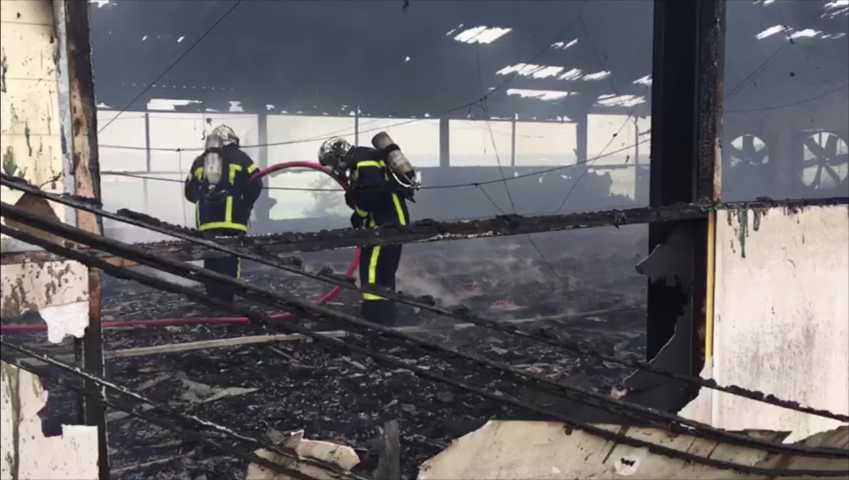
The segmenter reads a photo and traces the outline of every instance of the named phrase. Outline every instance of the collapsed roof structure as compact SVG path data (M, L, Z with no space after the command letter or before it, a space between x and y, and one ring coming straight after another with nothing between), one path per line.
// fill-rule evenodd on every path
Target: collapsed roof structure
M848 240L846 61L815 63L810 57L843 52L848 6L838 0L807 8L795 2L753 2L747 13L800 11L801 24L743 34L747 43L783 42L729 90L722 85L735 60L725 47L737 41L725 8L743 8L720 0L593 3L576 11L573 2L548 4L458 3L363 4L351 10L336 4L167 4L168 15L143 3L97 2L92 37L85 3L45 1L3 3L3 340L3 473L15 478L104 478L186 473L179 451L218 459L190 473L239 478L508 478L566 478L613 475L646 477L839 476L849 475L847 374ZM258 160L267 165L269 111L288 111L401 117L408 121L438 117L432 194L479 189L498 212L493 217L452 219L447 215L397 228L275 233L228 240L201 235L150 211L112 210L101 182L98 139L137 102L149 105L167 88L193 91L183 110L228 108L256 115ZM454 276L459 301L358 287L333 269L312 270L292 255L364 245L493 242L528 237L548 278L514 283L509 294L481 266L507 255L513 244L478 243L462 256L449 253L430 262L414 256L420 275ZM650 116L651 159L644 199L634 193L627 207L563 213L563 205L623 128L604 136L598 157L589 156L591 115ZM490 128L499 177L482 177L451 163L452 121L509 119L515 159L518 112L532 119L575 124L574 160L564 165L502 165ZM618 262L648 277L648 284L610 295L610 284L588 273L613 262L559 257L554 267L529 235L615 227L617 232L641 223L649 228L636 236L650 255ZM784 49L814 66L798 77L818 87L810 96L782 94L787 86L752 88L736 113L723 102L757 78ZM35 375L49 379L50 391L79 394L80 426L62 425L60 439L38 431L44 394ZM385 295L408 307L409 324L394 329L368 322L352 311L349 293ZM544 214L517 210L510 187L527 179L539 191L546 173L566 173L570 184L553 186L560 208ZM236 318L106 319L130 297L146 312L185 313L185 298ZM224 253L249 260L261 267L245 279L229 279L190 262ZM744 193L724 195L724 168L745 176L769 163L769 181ZM105 349L105 327L134 327L116 335L136 339L167 324L152 345ZM643 324L636 351L604 350L606 333ZM167 20L215 16L201 34L151 27L150 15ZM235 286L239 300L226 305L194 288L197 280ZM149 82L140 58L166 54L165 40L181 53ZM251 33L236 52L231 38L212 31L227 19L251 24ZM192 323L238 325L236 338L197 338ZM105 227L109 221L174 239L166 242L139 242ZM725 138L722 125L752 127L737 115L764 119L764 134ZM341 304L310 300L300 280L342 292ZM340 422L380 428L378 443L341 434ZM606 390L566 372L570 363L594 366L583 374L613 379ZM154 460L133 458L134 446L151 440L171 454ZM558 301L518 319L499 314L547 303L558 294L569 298L571 311ZM163 430L168 441L125 426L125 414ZM74 350L46 347L37 335L46 329L51 341L74 336ZM288 69L282 60L251 69L263 52L311 67ZM212 349L273 347L275 361L249 349L224 357ZM149 110L143 115L148 177L152 152ZM782 200L758 198L759 187L771 192L809 192ZM357 56L340 47L351 37L364 38ZM321 441L303 439L307 419L321 432ZM104 283L101 273L147 287L134 293L128 283ZM543 16L572 18L569 26L537 22ZM568 62L544 61L533 52L570 56ZM255 393L260 405L225 402ZM489 198L488 185L503 187L505 199ZM582 241L600 250L606 242L589 235ZM191 56L192 49L209 40L208 54ZM555 238L554 253L576 248ZM809 40L835 46L804 51ZM123 359L141 359L116 375ZM592 330L585 322L607 322L611 325ZM134 151L133 145L111 145L111 150ZM444 268L454 261L465 277ZM175 363L159 355L185 354ZM97 112L99 102L119 109ZM457 418L469 424L446 429ZM466 330L469 338L444 333Z

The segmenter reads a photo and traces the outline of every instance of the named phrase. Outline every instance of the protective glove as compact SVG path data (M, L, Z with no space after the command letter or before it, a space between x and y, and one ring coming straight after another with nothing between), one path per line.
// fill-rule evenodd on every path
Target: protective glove
M208 189L204 192L204 196L207 201L216 203L225 201L225 200L228 195L233 195L229 187L230 186L220 187L222 186L217 186L210 190Z
M357 201L357 196L355 191L351 190L349 190L345 192L345 201L349 208L355 209L357 204L356 199Z
M352 213L350 220L352 227L355 229L359 229L363 227L365 223L366 217L360 216L356 211Z

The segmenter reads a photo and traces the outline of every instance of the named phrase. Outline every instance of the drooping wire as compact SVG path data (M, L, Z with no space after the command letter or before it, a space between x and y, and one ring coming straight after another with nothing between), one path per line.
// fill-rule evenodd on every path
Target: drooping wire
M735 109L725 110L725 113L730 114L752 113L756 112L778 110L816 101L822 98L839 92L846 93L848 92L849 82L844 82L834 88L827 90L811 97L791 102L780 104L759 107L740 109Z
M109 126L121 115L125 112L137 101L176 66L196 47L227 17L241 4L242 0L235 0L232 6L227 10L191 44L151 82L150 82L138 93L103 126L98 130L98 134L102 133Z
M443 383L473 394L550 417L589 434L627 445L648 448L652 453L724 469L732 469L747 473L781 476L801 475L824 476L841 476L847 472L832 470L811 470L758 467L713 459L638 439L576 420L564 414L531 404L500 391L492 392L417 366L396 357L321 334L291 322L281 322L280 326L283 330L304 335L322 343L369 356L382 363L407 370L423 378ZM375 331L372 335L388 335L421 346L430 352L441 351L529 379L536 378L536 382L560 386L562 390L582 393L574 400L607 409L614 406L653 417L670 417L670 415L651 408L614 400L602 395L549 381L540 376L519 372L498 362L491 361L476 355L464 354L440 344L418 339L392 329L358 319L348 314L288 298L306 312L320 313ZM212 278L223 284L236 285L247 290L265 291L238 280L197 267L143 254L129 245L112 251L123 243L96 236L75 228L40 218L16 207L4 204L7 214L17 212L14 216L23 223L52 232L63 238L78 241L108 252L126 256L129 251L138 252L131 256L154 268L187 278ZM267 315L259 311L217 301L198 291L145 274L119 267L74 249L3 225L0 229L14 237L91 266L95 265L110 274L114 273L121 278L131 278L158 289L184 294L196 300L216 306L224 305L227 309L250 317L268 320ZM764 447L767 451L786 452L802 451L810 455L841 458L846 452L838 449L780 445L737 434L732 434L696 423L696 428L679 432L734 443ZM257 298L239 289L239 295L253 302L268 305L277 304L271 299L287 295L267 291ZM618 409L610 411L630 416L634 415ZM682 423L695 423L678 417Z
M565 206L567 202L582 180L590 171L589 165L603 157L604 159L604 153L612 144L625 127L630 121L634 114L634 110L631 110L624 121L617 130L611 137L602 149L599 155L590 160L584 162L585 168L574 181L569 189L564 196L556 210L554 210L555 214L561 212ZM638 145L641 142L637 142Z
M467 188L471 187L478 188L479 186L505 182L509 182L542 175L552 172L577 168L587 162L555 166L502 178L459 183L436 185L424 185L420 190L436 190L462 188ZM155 181L178 182L183 181L158 177L146 176L130 172L112 171L102 171L100 175L123 176L137 178L144 178ZM334 192L341 192L341 189L331 188L283 187L264 187L264 189L275 190L302 191L319 192L323 191ZM645 139L630 145L614 150L602 155L598 155L589 160L591 162L633 149L636 145L640 145L649 142L649 139Z
M435 115L437 117L444 116L454 112L466 110L479 104L484 100L503 90L515 81L520 76L518 71L508 76L492 88L481 92L476 98L443 110ZM289 145L319 141L325 139L329 136L353 136L356 132L345 129L326 133L320 136L316 136L277 142L268 142L263 144L247 145L242 146L243 149ZM368 133L402 126L432 119L428 117L422 117L399 121L399 122L363 130L359 130L359 133ZM551 49L551 44L572 28L571 24L559 31L552 41L547 42L530 58L529 63L534 63ZM157 82L155 80L105 125L99 132L104 129ZM148 150L147 147L112 145L99 145L100 148L106 148L136 150ZM202 147L178 147L185 151L203 151ZM173 151L177 148L148 148L153 151ZM173 68L186 52L168 69ZM231 10L235 8L242 0L237 0L237 4ZM223 20L223 16L216 24Z
M111 219L168 235L221 252L236 256L344 288L378 295L445 316L473 323L479 326L547 343L586 356L646 371L677 380L728 393L768 404L840 421L849 422L849 415L837 414L825 410L804 406L797 403L735 385L723 386L713 381L660 369L646 362L631 361L585 349L572 343L523 331L514 326L502 324L466 313L459 313L414 300L406 296L389 291L385 292L381 289L363 288L358 289L346 282L319 274L314 274L290 267L269 257L265 252L255 253L239 248L231 248L216 241L197 237L181 227L172 226L159 221L152 223L147 220L111 213L93 205L88 201L41 191L25 183L8 180L4 175L0 175L0 183L7 187L24 191L36 196L99 215ZM732 204L724 208L760 208L745 204ZM833 199L845 204L845 198ZM703 212L705 207L699 207L698 211Z
M186 210L186 201L181 198L181 207L183 218L183 226L189 227L188 217ZM182 150L178 150L178 169L180 178L184 178L183 170L182 165ZM190 171L190 175L192 174Z
M433 356L451 357L470 365L474 364L513 376L524 386L531 386L557 392L566 398L639 421L645 421L677 433L690 433L735 444L753 446L775 452L803 453L807 455L842 458L848 451L838 449L785 446L726 432L679 416L624 400L615 400L603 394L551 380L543 375L521 371L500 361L494 361L479 355L462 351L438 342L418 338L407 333L365 320L352 314L315 304L288 293L274 291L200 267L167 258L117 240L109 239L54 221L45 219L23 209L3 203L3 213L5 217L91 248L139 262L155 269L195 281L210 282L233 287L237 295L247 301L270 307L292 309L307 316L335 318L353 327L365 329L364 334L377 338L393 338ZM289 322L276 322L291 333L308 334L324 338L308 328L291 328ZM5 231L16 238L29 242L18 230L0 227L0 231ZM366 348L366 353L375 358L374 351ZM226 302L216 302L219 306Z
M484 196L490 203L497 212L502 215L506 214L504 210L499 206L489 194L486 190L484 186L478 184L478 188Z
M317 459L300 456L289 448L268 444L248 435L243 434L234 429L191 414L180 412L165 404L146 397L124 386L93 373L85 371L23 345L8 341L0 338L4 360L41 377L47 372L39 372L19 360L8 355L8 350L13 350L28 357L45 363L76 377L82 378L107 390L139 403L147 404L156 411L164 414L191 428L192 437L202 441L209 440L209 435L219 435L243 444L249 444L255 449L262 448L292 460L328 470L342 477L360 480L368 480L367 477L343 471L336 465ZM110 406L171 431L181 431L172 422L157 421L158 416L142 414L131 408L121 406L105 397L75 385L71 382L64 382L60 377L54 377L59 383L76 390L86 395L93 396ZM260 464L281 473L292 475L303 480L316 480L316 478L280 464L266 460L262 462L256 460L262 458L251 452L232 451L229 445L223 452L235 454L241 458ZM219 449L223 448L213 441L212 445ZM21 232L12 230L13 234ZM207 433L205 437L201 432Z

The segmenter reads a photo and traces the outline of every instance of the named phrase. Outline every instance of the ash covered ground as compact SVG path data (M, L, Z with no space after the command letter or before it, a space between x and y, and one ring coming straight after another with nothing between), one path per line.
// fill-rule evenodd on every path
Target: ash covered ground
M369 358L323 347L306 340L108 360L107 374L112 379L174 407L273 442L288 430L304 429L306 438L329 440L353 446L363 461L358 470L369 474L378 461L373 442L383 421L397 417L401 428L403 477L415 478L418 465L444 448L450 440L476 429L490 418L535 418L532 414L497 404L482 397L416 377L407 371L380 366ZM546 260L533 250L525 237L405 246L398 288L406 293L433 296L444 306L465 306L479 315L501 320L547 317L541 321L522 325L526 329L540 329L604 352L638 360L644 356L645 280L633 268L646 246L644 226L538 235L534 237ZM110 462L115 479L242 479L246 467L243 461L116 411L109 411ZM562 349L479 328L453 329L454 320L400 306L400 324L425 326L428 331L416 335L571 384L605 392L629 373L625 368L578 357ZM500 390L557 410L557 397L521 386L514 379L475 366L434 357L432 353L401 346L389 339L369 337L357 330L345 340L413 360L412 364L491 390ZM103 320L119 320L231 315L197 305L180 296L155 291L136 284L105 277ZM276 327L240 326L146 327L106 331L105 349L112 350L211 339L284 332ZM326 285L265 267L244 264L243 278L260 286L313 298L327 290ZM341 273L351 257L351 250L304 255L305 268L315 271L326 265ZM63 404L66 412L74 410L73 395L53 385L51 405ZM352 292L346 292L331 307L357 312L360 299ZM337 321L295 320L320 331L346 329ZM574 318L569 314L622 307L637 307L633 310Z

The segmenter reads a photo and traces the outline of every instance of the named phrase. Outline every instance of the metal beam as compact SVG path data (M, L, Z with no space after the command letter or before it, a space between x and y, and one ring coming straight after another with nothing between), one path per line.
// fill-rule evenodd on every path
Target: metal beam
M97 123L89 36L88 3L71 0L58 0L63 2L64 16L56 19L57 23L63 21L66 34L70 107L72 126L72 152L75 189L76 195L93 199L99 202L101 197L99 163L97 143ZM101 322L101 286L100 271L89 268L89 323L80 347L82 365L84 370L96 375L105 375ZM82 401L84 423L98 427L98 453L99 479L105 480L109 478L109 460L107 446L106 418L104 404L95 397L83 396ZM97 234L102 232L102 217L89 212L77 211L77 224L80 229ZM96 390L95 384L87 384L85 388Z
M150 114L146 111L144 116L145 126L145 144L146 148L145 153L145 173L150 174L151 172L151 157L150 126ZM143 204L145 212L150 212L149 192L148 185L148 178L142 178L143 196Z
M511 121L511 167L516 167L516 138L517 116L519 115L514 115Z
M268 144L268 117L267 113L261 113L257 115L258 135L257 139L259 146L256 160L259 168L264 168L268 166L268 147L264 145ZM261 225L270 221L270 211L273 205L272 199L270 197L269 190L263 189L254 205L253 211L257 224Z
M730 433L655 409L643 407L630 402L613 400L606 395L550 380L542 376L517 370L508 365L405 334L347 313L324 307L285 293L268 290L187 263L171 261L150 254L135 246L89 233L54 221L46 220L25 210L3 203L2 208L9 217L31 226L56 234L66 239L123 256L135 258L150 267L193 280L211 281L236 287L236 293L251 305L258 304L270 307L290 309L314 317L319 315L341 320L352 326L367 328L371 337L389 337L400 340L405 347L425 348L432 355L456 358L470 365L478 365L515 376L520 385L540 387L560 396L560 401L571 401L600 408L613 415L620 421L619 415L640 422L647 421L666 427L671 431L687 426L705 438L716 438L736 445L753 446L772 452L792 452L831 458L843 458L846 454L845 450L775 444ZM183 293L192 298L265 322L271 321L270 317L253 308L215 300L192 289L115 268L71 249L12 228L2 227L3 232L27 242L31 242L89 265L93 264L122 278L132 277L161 289ZM329 338L291 322L280 322L279 327L291 333L300 333L325 344L335 345L353 352L367 354L381 363L408 369L423 378L439 381L500 402L505 402L505 396L473 388L443 376L436 376L414 367L395 357L389 357L376 351L351 345L337 339ZM507 402L511 405L561 421L572 427L605 437L609 431L592 427L557 412L521 402ZM807 471L796 470L785 474L805 475ZM567 403L561 403L568 412L575 409ZM663 453L654 443L652 448L655 453ZM679 449L666 452L675 455L680 454ZM691 455L683 460L696 461ZM770 471L766 475L781 475Z
M439 163L440 167L450 167L450 122L448 118L439 118Z
M403 228L389 227L370 230L341 229L316 232L293 232L278 234L214 239L217 244L230 248L246 248L264 255L278 256L291 253L353 247L359 245L425 242L496 237L555 231L559 231L631 224L704 220L711 211L739 209L759 209L779 207L794 208L847 204L849 198L836 198L778 201L770 200L709 204L679 204L656 208L651 207L553 215L523 217L518 215L498 216L488 219L462 220L450 222L420 221ZM165 223L147 215L129 211L108 212L87 202L40 191L29 185L11 181L3 176L0 182L3 186L28 192L66 205L91 211L108 218L162 233L183 236L190 235L182 227ZM170 241L141 244L149 251L175 260L193 260L220 255L203 246L187 241ZM5 254L0 257L3 263L43 260L44 251L24 254Z
M687 2L672 0L655 0L654 16L650 206L659 208L681 202L714 201L719 198L719 138L721 119L725 8L725 0L695 0ZM650 276L648 291L647 355L665 368L688 374L695 374L701 369L698 335L699 326L704 324L707 268L707 218L692 221L653 223L649 226L649 252L664 256L671 266ZM651 401L679 403L694 392L666 391Z

